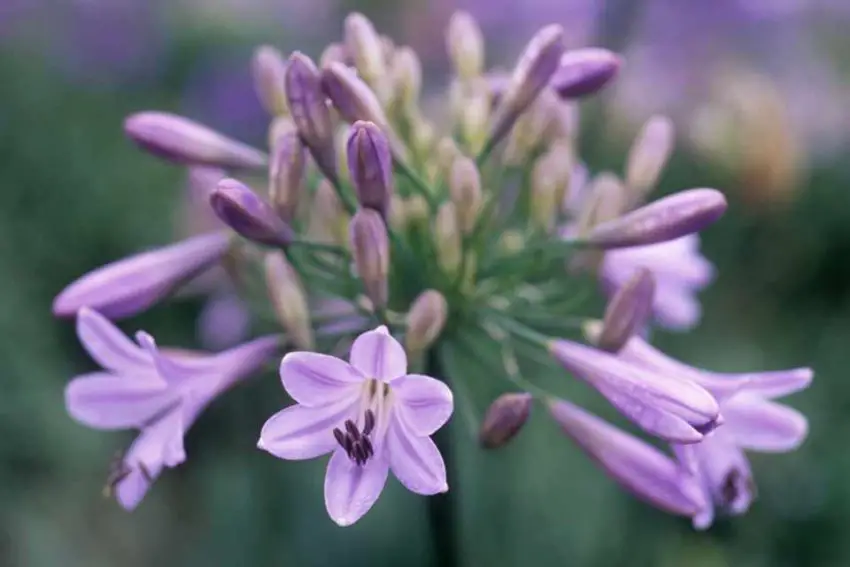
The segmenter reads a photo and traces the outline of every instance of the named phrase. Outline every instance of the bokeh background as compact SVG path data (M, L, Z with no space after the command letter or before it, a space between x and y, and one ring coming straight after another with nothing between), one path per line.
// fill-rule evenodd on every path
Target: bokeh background
M72 376L93 367L76 341L71 323L51 319L50 300L66 283L102 263L169 240L180 231L185 173L136 150L122 137L121 120L130 112L153 107L183 113L250 142L263 143L265 117L254 97L248 69L253 46L263 41L317 56L326 43L339 37L345 12L361 10L398 43L414 45L426 66L428 89L443 89L448 79L442 27L459 6L478 16L488 38L488 64L511 64L521 44L543 23L561 22L573 46L600 45L623 52L627 65L605 95L583 105L582 155L592 168L621 168L630 139L651 112L666 112L676 120L679 143L660 192L695 186L719 186L732 202L728 216L704 234L704 251L719 267L719 278L704 296L705 316L699 329L684 335L657 334L657 342L684 360L718 370L772 369L809 364L816 369L815 386L790 401L809 415L812 436L799 452L780 456L753 456L760 497L747 517L721 521L706 534L633 500L600 474L540 411L513 444L495 454L479 452L460 419L453 420L462 471L453 482L459 501L463 565L490 566L838 567L850 565L850 376L850 161L850 40L850 4L842 0L383 0L1 0L0 5L0 490L0 565L9 567L409 565L432 565L425 501L392 483L373 511L354 527L339 530L325 515L321 492L324 462L280 463L254 447L260 425L286 401L273 372L252 379L212 405L187 437L188 463L164 474L134 514L99 496L113 453L130 442L131 434L90 431L74 423L63 410L63 386ZM194 347L200 302L189 300L155 308L121 326L154 332L161 343ZM479 413L497 389L484 374L466 378Z

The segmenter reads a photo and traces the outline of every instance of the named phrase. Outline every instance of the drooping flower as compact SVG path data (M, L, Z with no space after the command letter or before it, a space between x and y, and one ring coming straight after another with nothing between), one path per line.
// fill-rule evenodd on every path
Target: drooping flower
M354 523L370 509L380 495L390 470L410 491L430 496L448 490L444 463L439 451L429 436L445 424L453 412L453 398L448 386L431 377L407 373L407 359L402 345L393 338L384 326L360 335L352 345L349 362L328 355L309 352L291 352L284 357L280 369L283 386L296 403L273 415L263 427L258 446L279 458L293 460L311 459L332 452L325 480L325 502L330 517L342 527Z
M91 356L104 369L75 377L65 389L66 409L75 420L90 427L103 430L140 429L140 434L117 464L110 477L108 488L126 510L135 508L164 467L174 467L186 460L182 438L205 407L221 393L236 382L257 370L280 349L280 339L276 336L263 337L226 351L209 355L180 351L171 352L157 347L153 338L145 332L138 332L136 345L101 314L89 308L81 308L77 320L77 335Z

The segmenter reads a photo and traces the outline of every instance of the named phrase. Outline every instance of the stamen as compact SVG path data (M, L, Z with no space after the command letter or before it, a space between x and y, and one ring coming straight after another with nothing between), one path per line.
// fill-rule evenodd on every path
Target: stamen
M375 424L375 417L374 413L370 408L365 413L364 420L363 435L366 436L370 435L374 428Z
M356 442L360 439L360 433L353 421L347 419L344 424L347 431L352 440Z
M336 440L341 447L345 448L346 444L345 442L347 438L339 428L333 428L333 434Z
M368 437L364 436L362 440L362 446L364 450L366 457L368 458L374 455L374 450L371 442Z

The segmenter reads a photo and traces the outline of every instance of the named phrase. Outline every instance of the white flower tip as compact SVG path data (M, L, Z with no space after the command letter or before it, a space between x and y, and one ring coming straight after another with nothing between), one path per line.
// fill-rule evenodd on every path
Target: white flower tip
M135 336L136 340L140 347L144 348L148 350L156 350L156 344L154 338L148 333L144 331L138 331Z
M437 492L440 493L444 493L448 492L449 488L448 484L447 483L443 483L443 485L439 488Z
M381 334L388 335L390 334L388 329L386 325L382 325L372 330L372 332L380 333Z
M341 527L347 527L355 523L356 519L351 517L343 516L344 517L331 518L335 523Z
M257 442L256 446L257 448L262 450L266 450L266 445L261 437Z

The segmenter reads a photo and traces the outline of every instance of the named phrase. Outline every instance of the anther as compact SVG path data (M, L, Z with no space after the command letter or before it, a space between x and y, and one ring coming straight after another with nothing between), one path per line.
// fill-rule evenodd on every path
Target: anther
M353 441L357 442L360 438L360 433L353 421L348 420L344 423L347 433L351 437Z
M374 450L371 442L368 437L364 437L361 441L362 446L365 452L366 458L368 458L374 455Z
M365 413L364 419L363 436L367 436L370 435L374 428L375 424L375 417L374 413L371 409L367 409Z

